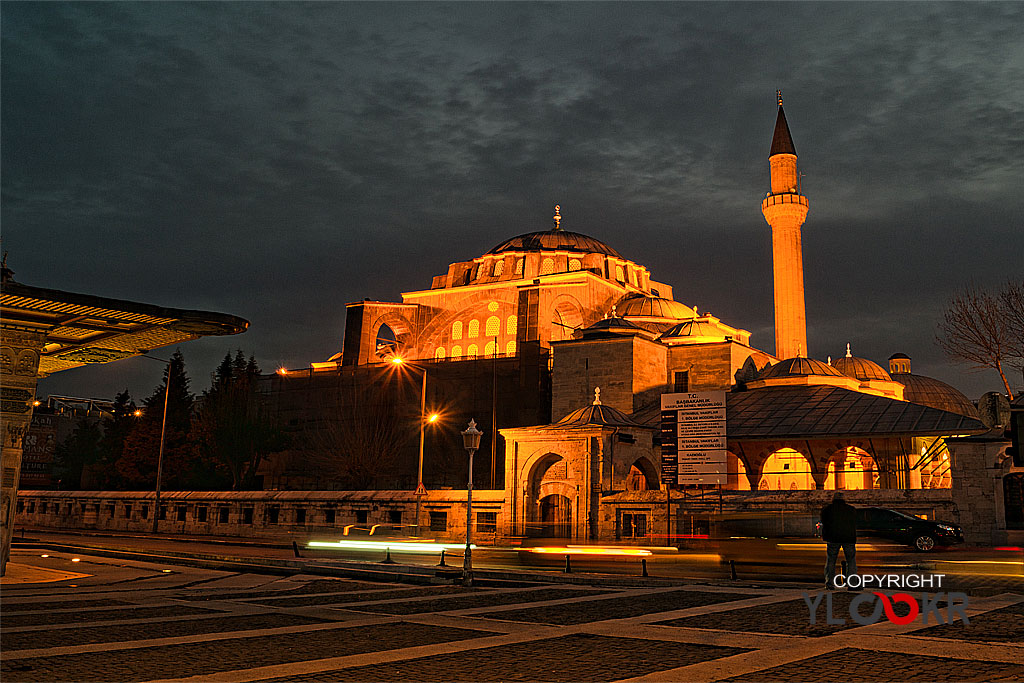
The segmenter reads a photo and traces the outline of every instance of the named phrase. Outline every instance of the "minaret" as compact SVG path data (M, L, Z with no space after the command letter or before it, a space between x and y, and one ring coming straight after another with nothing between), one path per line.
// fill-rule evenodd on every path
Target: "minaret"
M808 211L808 200L799 191L796 154L782 105L781 91L777 91L779 108L769 158L771 178L771 191L762 203L762 213L772 229L776 356L781 359L807 355L806 328L802 261L801 228Z

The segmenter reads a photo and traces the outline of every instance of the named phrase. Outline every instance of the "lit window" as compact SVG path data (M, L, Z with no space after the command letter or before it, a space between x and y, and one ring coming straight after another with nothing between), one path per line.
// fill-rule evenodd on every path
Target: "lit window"
M451 359L460 358L462 355L462 350L461 346L457 345L452 347L451 352Z
M475 319L469 322L468 327L468 332L467 336L472 338L473 337L477 337L479 334L479 321Z
M493 301L488 304L488 310L492 313L497 311L499 307L498 303L494 301Z
M516 340L511 340L506 345L506 355L512 356L516 354Z
M524 267L524 259L521 258L516 261L515 272L516 276L522 276Z
M502 275L504 268L504 260L499 260L495 262L493 272L493 276L498 277Z
M488 341L485 347L485 356L490 356L494 355L495 351L495 343L492 341Z
M551 258L545 258L542 263L540 275L545 275L554 273L555 269L554 260Z
M515 335L517 332L517 315L512 315L507 318L506 325L506 334Z
M616 265L616 280L620 282L624 282L625 280L624 273L623 269L621 265Z
M582 264L579 259L571 259L568 265L569 271L576 271L581 270Z
M476 357L478 354L478 348L476 344L470 344L467 350L467 357Z
M445 347L438 347L435 352L435 359L442 360L445 358Z
M462 338L463 330L463 324L460 320L453 323L451 336L453 340L458 340Z
M500 330L500 319L496 316L491 316L486 320L485 336L490 337L494 337L498 335Z

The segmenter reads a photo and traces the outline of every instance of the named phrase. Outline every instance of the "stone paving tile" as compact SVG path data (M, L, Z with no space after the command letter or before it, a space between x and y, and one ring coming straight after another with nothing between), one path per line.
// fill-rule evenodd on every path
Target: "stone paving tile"
M487 613L474 615L480 617L516 621L564 625L585 623L604 620L634 617L654 613L708 605L757 597L757 595L688 591L671 591L658 593L621 597L575 603Z
M852 683L885 681L916 682L1020 681L1024 679L1024 665L990 661L982 661L848 648L844 648L817 656L727 679L734 682L789 681L830 683L837 680Z
M354 611L359 611L400 615L465 609L521 603L537 602L611 593L607 590L567 589L550 588L506 593L495 593L409 602L362 606L350 608Z
M832 614L834 618L846 620L844 625L827 625L827 598L823 599L816 609L816 624L810 625L808 605L801 599L770 604L753 607L669 620L656 623L663 626L684 627L816 637L829 635L843 630L861 626L850 618L849 605L855 594L844 592L832 592ZM894 612L900 616L909 614L909 607L904 603L895 603Z
M131 624L93 628L77 628L36 631L0 633L0 650L6 651L52 647L63 647L99 643L112 643L136 640L175 637L224 632L277 628L291 626L326 623L332 620L288 614L263 614L259 615L242 615L219 618L174 621L141 625Z
M75 609L93 607L122 607L131 603L121 600L111 599L77 600L70 598L65 601L5 603L5 614L12 614L16 612L41 611L46 610ZM5 587L4 592L8 591Z
M427 682L488 681L601 681L622 679L738 654L748 650L738 648L612 637L588 634L574 634L561 637L438 655L402 661L297 676L276 678L272 681L420 681Z
M418 597L449 593L465 593L467 588L452 586L437 586L435 587L400 589L387 591L360 592L326 595L288 597L282 598L247 601L247 604L257 604L265 606L284 607L293 607L334 604Z
M291 589L280 589L266 588L253 590L232 592L213 592L217 589L205 589L201 592L191 590L182 592L178 597L182 599L194 601L225 600L266 597L270 598L284 596L334 592L361 591L389 588L392 584L353 581L345 579L317 579Z
M190 616L202 614L212 614L213 610L195 607L170 605L159 607L143 607L127 610L102 610L75 612L47 613L5 614L3 618L3 628L12 628L45 625L56 623L62 624L107 621L118 621L180 616Z
M1024 603L1019 603L970 617L970 625L965 624L958 620L953 623L933 626L911 632L916 635L961 640L993 642L1001 642L1024 643Z
M398 622L392 623L247 638L227 638L216 641L86 653L59 656L6 659L0 665L0 677L6 683L17 681L130 681L180 677L185 672L192 677L210 673L404 648L490 636L495 634L481 631Z

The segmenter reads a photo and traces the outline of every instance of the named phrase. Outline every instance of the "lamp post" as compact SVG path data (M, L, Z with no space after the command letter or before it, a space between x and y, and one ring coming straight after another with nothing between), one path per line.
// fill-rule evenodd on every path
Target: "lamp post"
M472 534L472 501L473 479L473 457L475 452L479 447L483 432L477 429L475 420L471 418L467 430L462 432L465 447L469 455L468 463L467 500L466 545L464 554L463 581L464 587L473 585L472 550L471 542Z
M166 426L168 407L168 400L170 391L171 369L172 362L165 360L149 356L143 352L141 356L163 363L167 365L167 372L165 384L165 399L164 403L158 457L155 490L155 502L152 529L152 533L158 533L158 523L159 519L163 464Z
M395 356L390 360L394 365L399 366L407 365L412 368L419 370L422 374L421 397L419 415L419 444L418 457L415 517L416 535L419 536L422 492L425 488L423 482L424 444L425 438L425 426L427 422L432 423L436 422L439 416L435 413L428 416L426 412L426 404L427 372L426 368L416 366L406 362L401 356Z

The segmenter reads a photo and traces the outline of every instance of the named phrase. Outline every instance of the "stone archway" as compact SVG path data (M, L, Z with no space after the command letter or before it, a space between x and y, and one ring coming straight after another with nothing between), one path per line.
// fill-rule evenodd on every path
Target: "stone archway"
M639 458L631 465L626 477L625 486L626 490L633 491L658 490L660 487L657 471L651 462L645 458Z
M567 459L555 452L546 452L536 457L524 470L526 474L525 509L526 535L536 537L550 537L552 533L568 534L560 537L571 537L573 529L573 502L576 497L577 489L572 469Z
M552 306L549 341L558 341L572 338L572 334L583 326L583 307L576 298L563 294L556 298Z
M762 467L758 486L759 490L777 490L781 491L798 490L812 490L816 489L811 463L805 455L791 448L781 448L772 452L765 460Z

